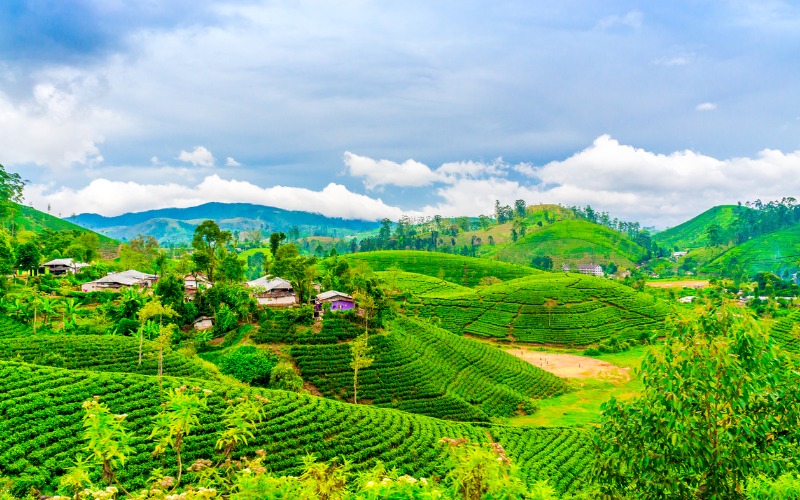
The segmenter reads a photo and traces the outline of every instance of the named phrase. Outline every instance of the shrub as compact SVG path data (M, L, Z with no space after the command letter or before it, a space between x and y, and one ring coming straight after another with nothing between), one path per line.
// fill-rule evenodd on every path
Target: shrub
M258 386L268 386L270 379L270 374L273 368L278 362L277 357L271 353L254 346L241 346L236 348L219 360L219 366L221 371L225 374L247 383Z

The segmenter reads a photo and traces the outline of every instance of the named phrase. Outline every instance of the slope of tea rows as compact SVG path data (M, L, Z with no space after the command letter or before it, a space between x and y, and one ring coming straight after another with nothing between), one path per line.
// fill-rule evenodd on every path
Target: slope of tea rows
M783 318L782 318L774 324L770 332L770 336L785 350L795 354L800 354L800 311L795 311Z
M503 417L534 412L534 399L557 395L569 390L566 383L555 376L498 349L413 319L399 317L390 324L388 334L370 336L375 361L371 367L359 371L358 400L377 405L447 419L467 421L484 421L491 417ZM349 343L319 346L293 346L291 352L304 377L326 396L348 400L353 399L353 371L350 367L351 356Z
M138 363L139 340L129 337L110 335L37 335L22 337L0 339L0 359L20 361L36 364L74 369L81 369L106 372L123 372L156 375L158 371L158 361L159 353L156 344L147 340L143 341L142 362ZM163 373L170 376L191 377L213 380L220 378L218 374L198 361L168 349L163 354Z
M550 344L584 346L614 336L621 339L634 338L659 326L670 310L667 305L651 296L606 279L577 274L557 273L545 273L480 289L470 295L428 294L407 301L405 306L407 314L430 318L452 332L516 341Z
M341 256L353 263L360 261L366 262L374 271L385 271L390 268L395 267L403 271L426 275L468 287L478 286L484 278L492 277L505 281L519 278L539 273L539 271L529 267L493 260L434 252L406 250L366 252Z
M200 458L214 459L214 446L221 426L219 416L226 406L226 399L248 394L261 394L267 397L266 416L247 445L237 450L237 454L252 456L258 448L266 451L265 466L277 473L299 473L304 455L312 452L320 461L342 456L351 463L355 472L371 467L380 459L386 466L417 477L442 476L447 469L447 451L437 442L443 437L464 437L476 442L485 442L490 435L504 446L529 480L547 479L562 492L578 490L591 460L591 439L587 432L574 429L515 429L450 422L393 410L346 404L326 399L280 391L262 391L210 382L202 386L213 391L195 432L184 439L183 462L189 464ZM13 477L15 493L26 494L32 487L49 494L54 492L59 478L82 448L81 431L82 403L97 395L113 412L128 414L124 424L133 433L132 452L117 477L130 489L142 487L152 468L163 464L152 459L154 443L148 439L161 398L156 377L129 374L68 370L0 360L0 476ZM163 463L167 475L174 475L175 456L168 452ZM165 377L166 389L191 382ZM184 476L191 482L191 472Z

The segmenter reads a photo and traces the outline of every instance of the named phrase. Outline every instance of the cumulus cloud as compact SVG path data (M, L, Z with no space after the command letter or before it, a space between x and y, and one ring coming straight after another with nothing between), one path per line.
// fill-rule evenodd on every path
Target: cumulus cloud
M363 177L365 187L370 190L389 185L404 187L414 187L427 186L437 180L441 177L435 173L426 165L411 159L398 163L388 160L375 160L365 156L361 156L348 151L343 154L346 172L355 177Z
M177 158L178 160L189 163L195 166L209 168L215 165L216 160L211 152L203 146L197 146L193 151L189 152L182 150Z
M77 164L92 165L104 160L98 146L104 142L104 132L121 129L122 121L117 115L92 103L92 84L74 76L68 79L46 78L44 82L35 84L28 98L15 101L0 91L0 149L3 155L3 162L7 164L33 164L55 168L69 167Z
M704 102L697 105L696 108L697 111L711 111L715 110L718 106L714 103L710 102Z
M225 166L232 167L238 167L242 165L232 157L228 156L230 157L227 157L225 162Z
M210 175L197 185L189 186L174 183L154 184L114 181L102 178L93 180L89 185L79 189L61 188L52 193L44 184L26 186L25 200L38 208L51 204L53 212L66 214L90 212L110 216L126 213L159 208L196 206L208 202L246 202L292 210L318 212L328 216L352 219L376 220L386 217L397 220L404 213L401 209L387 204L380 199L352 192L340 184L330 183L320 191L294 187L278 186L263 188L248 182L223 179L217 175Z

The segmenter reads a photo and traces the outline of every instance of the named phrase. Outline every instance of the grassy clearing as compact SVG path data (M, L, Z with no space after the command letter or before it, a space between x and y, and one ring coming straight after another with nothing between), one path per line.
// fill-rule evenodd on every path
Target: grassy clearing
M623 400L635 397L643 387L641 380L636 376L625 382L611 379L596 378L572 379L568 382L576 390L559 396L538 401L536 405L540 408L534 415L509 418L508 423L512 425L553 427L593 425L599 422L601 405L612 397ZM628 368L632 374L639 367L648 347L641 346L622 353L601 355L596 358L623 368Z

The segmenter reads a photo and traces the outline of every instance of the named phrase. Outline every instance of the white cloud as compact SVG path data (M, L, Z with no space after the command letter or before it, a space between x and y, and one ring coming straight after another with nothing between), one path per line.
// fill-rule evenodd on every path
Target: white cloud
M29 98L15 102L7 95L0 91L0 149L5 164L34 164L51 168L64 168L79 164L90 165L100 163L103 159L99 146L104 140L104 132L123 129L123 122L116 114L93 104L95 83L86 81L79 77L52 75L43 78L42 82L34 85Z
M228 156L230 157L227 157L225 162L225 166L232 167L238 167L242 165L232 157Z
M622 16L618 15L613 15L605 17L598 22L596 26L597 29L603 31L616 28L629 28L638 29L641 27L643 18L643 13L635 10L629 12Z
M278 186L263 188L244 181L222 179L216 175L211 175L195 186L186 186L175 183L147 184L96 179L81 189L61 188L54 192L48 192L48 187L40 184L27 186L25 192L26 201L36 207L52 206L52 212L66 214L91 212L109 216L158 208L195 206L208 202L246 202L292 210L318 212L328 216L356 219L375 220L386 217L397 219L404 213L401 209L388 205L381 200L352 192L342 185L331 183L320 191L294 187Z
M214 166L216 161L212 153L208 149L203 146L197 146L191 153L181 149L181 151L177 159L184 162L190 163L195 166L209 168Z
M365 187L370 190L389 185L404 187L414 187L427 186L442 178L427 166L412 159L407 160L401 164L388 160L375 160L371 158L357 155L348 151L344 155L344 162L347 173L355 177L363 177Z
M710 102L704 102L697 105L696 108L697 111L711 111L715 110L718 106L714 103Z

